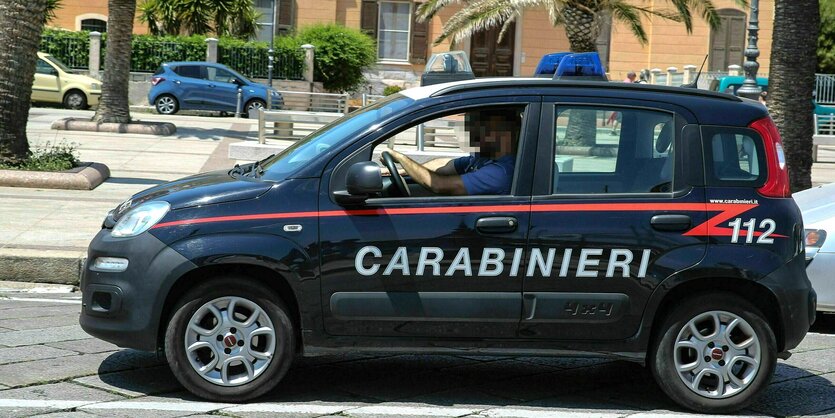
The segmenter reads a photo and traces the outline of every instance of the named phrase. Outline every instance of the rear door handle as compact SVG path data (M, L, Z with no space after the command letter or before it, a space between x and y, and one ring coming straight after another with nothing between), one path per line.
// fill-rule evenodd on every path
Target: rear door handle
M656 215L652 217L650 222L653 228L660 231L682 231L690 228L691 224L691 219L689 215L673 214L667 214L663 215Z
M476 224L476 228L479 232L486 233L505 233L514 232L518 226L518 220L514 217L484 217L477 220Z
M207 86L213 88L217 86L214 84L207 84L209 85Z

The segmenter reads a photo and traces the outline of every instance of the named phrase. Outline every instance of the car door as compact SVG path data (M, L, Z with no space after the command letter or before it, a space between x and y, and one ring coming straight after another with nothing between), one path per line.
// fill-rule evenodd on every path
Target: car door
M61 92L59 74L57 69L39 57L36 63L36 69L34 79L32 95L32 101L43 102L61 103L63 99Z
M174 71L177 76L173 81L177 88L179 95L178 99L181 107L185 107L195 109L204 109L209 99L206 76L206 67L195 64L177 65Z
M327 334L343 336L379 336L505 338L515 337L520 319L522 279L517 272L524 267L524 253L529 224L530 184L533 166L522 161L532 161L539 117L539 98L520 96L502 100L490 99L418 109L403 119L383 127L364 141L361 146L333 162L334 170L324 176L320 204L320 218L321 284L324 324ZM345 172L354 162L372 159L374 145L386 146L387 140L396 135L401 139L405 127L420 119L430 121L458 112L483 107L488 104L514 106L524 110L512 190L509 195L383 197L369 199L359 206L342 206L334 202L332 192L345 188Z
M637 332L645 306L653 290L666 278L699 262L705 254L707 239L697 229L706 219L699 130L691 113L675 105L645 101L633 102L620 99L570 99L548 98L543 105L536 178L545 179L534 184L529 244L530 249L523 294L524 306L520 334L527 337L557 340L613 340L629 338Z
M238 85L232 82L235 77L232 73L224 69L211 66L206 66L207 84L207 91L206 89L207 104L216 110L235 111L237 104L237 95Z

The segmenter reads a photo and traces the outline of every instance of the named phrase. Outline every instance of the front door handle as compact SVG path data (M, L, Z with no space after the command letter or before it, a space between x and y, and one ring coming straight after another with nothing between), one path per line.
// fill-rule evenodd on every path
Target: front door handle
M496 233L505 233L514 232L518 226L518 220L514 217L484 217L477 220L476 224L476 228L479 232L495 234Z
M689 229L691 226L691 219L689 215L673 214L667 214L663 215L656 215L652 217L650 222L653 228L660 231L680 231Z

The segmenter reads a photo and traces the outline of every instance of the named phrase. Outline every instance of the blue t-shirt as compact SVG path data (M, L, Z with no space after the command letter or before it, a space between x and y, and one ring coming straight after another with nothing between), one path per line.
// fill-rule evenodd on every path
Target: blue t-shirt
M476 155L470 155L453 160L454 167L456 171L461 177L465 188L469 195L506 195L510 194L515 164L515 155L507 155L496 160L494 160Z

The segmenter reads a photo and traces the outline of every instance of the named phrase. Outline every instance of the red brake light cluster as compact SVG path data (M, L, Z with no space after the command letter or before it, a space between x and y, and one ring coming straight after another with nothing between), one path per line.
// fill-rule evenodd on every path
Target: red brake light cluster
M152 77L151 82L153 86L155 86L161 82L166 80L164 79L166 78L161 77Z
M788 170L783 149L780 135L776 126L770 117L766 117L753 122L748 126L757 132L763 139L768 171L768 177L764 185L758 189L759 193L766 197L786 198L791 196Z

